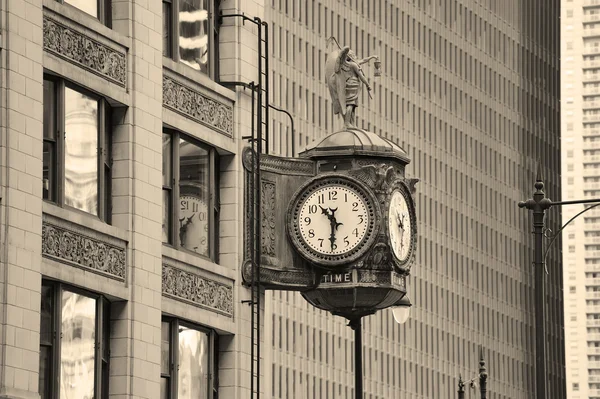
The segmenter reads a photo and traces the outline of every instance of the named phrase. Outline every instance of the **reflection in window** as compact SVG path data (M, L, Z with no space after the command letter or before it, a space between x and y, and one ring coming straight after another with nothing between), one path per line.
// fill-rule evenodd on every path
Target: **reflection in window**
M43 171L43 198L60 206L66 205L97 216L102 220L110 223L111 178L112 170L110 127L111 123L110 108L107 101L81 89L67 85L65 81L46 74L44 78Z
M209 157L209 151L180 138L179 145L179 183L180 191L179 200L180 245L187 249L209 257L209 230L207 194L209 186L209 171L208 167Z
M183 248L215 260L217 249L218 226L217 228L219 204L217 186L218 166L218 157L215 149L187 138L177 132L164 131L163 139L163 242L171 244L177 248Z
M109 322L110 304L103 297L88 293L79 293L63 287L60 283L43 281L41 296L40 330L39 392L42 399L61 398L108 398L109 368Z
M61 323L60 389L60 398L94 398L95 366L95 341L96 319L96 300L92 298L70 292L65 290L62 294Z
M208 57L209 33L207 0L179 0L179 11L178 15L179 25L179 51L180 61L192 67L205 73L208 71Z
M92 16L98 18L98 0L64 0L65 2L74 6Z
M179 326L179 356L178 395L178 399L203 399L208 397L209 355L208 335L203 332L185 327Z
M65 88L65 204L92 214L97 215L98 203L97 187L98 183L98 165L97 161L98 141L98 101L72 89Z
M200 328L195 328L189 325L184 325L178 320L163 320L162 326L161 353L161 399L211 399L217 390L217 384L212 376L216 374L217 366L216 361L217 357L213 352L217 346L214 342L217 336L210 331L206 331Z

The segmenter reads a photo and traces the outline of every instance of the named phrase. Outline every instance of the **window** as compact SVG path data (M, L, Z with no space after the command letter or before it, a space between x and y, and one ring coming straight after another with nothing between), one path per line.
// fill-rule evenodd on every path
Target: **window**
M52 398L108 398L109 358L109 302L101 296L51 282L43 281L41 294L40 335L39 391L41 399Z
M217 185L218 167L218 156L215 149L200 143L177 132L165 130L163 134L163 241L176 247L185 249L212 259L216 261L219 205Z
M213 46L218 40L213 17L217 8L216 0L163 0L163 55L185 64L214 78L216 74L214 70L216 65L215 60L217 46Z
M69 4L92 16L96 18L105 25L110 27L111 4L111 0L62 0L64 3ZM57 0L60 2L61 0Z
M44 77L43 162L43 198L60 206L68 206L97 216L103 220L109 222L111 161L110 148L110 108L105 100L62 80Z
M161 337L161 379L160 383L161 399L182 399L186 398L207 399L212 399L217 397L218 382L216 377L217 363L217 353L216 334L210 330L188 324L176 319L165 318L162 322Z

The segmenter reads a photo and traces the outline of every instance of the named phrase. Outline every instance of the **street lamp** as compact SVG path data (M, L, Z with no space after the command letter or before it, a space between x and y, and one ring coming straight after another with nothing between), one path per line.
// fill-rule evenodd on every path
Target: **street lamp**
M355 399L363 399L363 376L362 367L363 363L362 358L362 316L360 316L349 320L348 326L351 327L355 334L354 344L355 360ZM406 294L391 306L394 319L398 324L404 324L408 319L410 315L410 308L412 304Z
M533 195L534 198L519 202L517 206L533 211L534 257L535 276L534 297L535 304L536 358L536 399L546 399L547 385L546 350L546 341L545 302L546 293L545 278L545 259L551 246L560 232L572 221L583 213L600 205L600 199L565 201L554 202L545 196L544 185L541 175L539 164L536 179L534 186L536 190ZM594 205L585 209L577 214L561 227L554 236L544 254L543 247L543 240L544 236L547 232L545 226L545 211L553 206L571 205L580 204L596 203Z
M479 374L475 377L467 381L463 381L462 376L459 375L458 388L458 399L464 399L464 389L467 383L472 388L477 387L476 380L479 379L480 393L480 399L487 399L487 381L488 375L487 370L483 356L483 351L480 347L480 363Z

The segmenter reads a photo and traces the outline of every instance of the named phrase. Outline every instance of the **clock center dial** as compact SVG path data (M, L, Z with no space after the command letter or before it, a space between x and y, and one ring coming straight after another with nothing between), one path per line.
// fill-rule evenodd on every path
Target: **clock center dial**
M360 244L368 231L369 223L369 212L363 198L353 190L345 186L334 186L321 187L309 195L301 206L298 217L299 231L306 244L316 252L327 255L335 255L347 253Z

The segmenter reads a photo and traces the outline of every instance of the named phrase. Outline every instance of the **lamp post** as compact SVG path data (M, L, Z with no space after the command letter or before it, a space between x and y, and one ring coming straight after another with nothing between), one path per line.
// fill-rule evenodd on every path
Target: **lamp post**
M534 296L536 343L536 399L546 399L547 385L546 350L546 332L545 309L546 292L544 266L546 257L551 246L561 231L573 220L583 213L600 205L600 199L565 201L554 202L547 198L544 191L544 183L541 176L540 166L538 166L536 181L534 185L535 191L532 198L518 203L518 206L533 211L534 256L535 278L535 289ZM546 210L553 206L571 205L580 204L588 204L591 203L597 203L591 207L587 208L580 212L563 225L555 235L544 253L543 248L543 239L546 232L544 219Z
M351 327L355 334L354 346L355 354L355 399L363 399L363 395L362 348L362 317L358 317L353 319L349 320L348 326ZM408 319L410 315L410 308L412 305L407 295L405 295L390 308L392 311L394 319L398 324L404 324Z
M465 391L464 389L467 383L473 388L477 387L476 386L476 380L479 379L480 395L480 399L487 399L487 381L488 375L483 354L482 348L480 348L480 363L479 374L475 377L466 382L463 380L461 375L459 375L458 388L458 399L464 399Z

